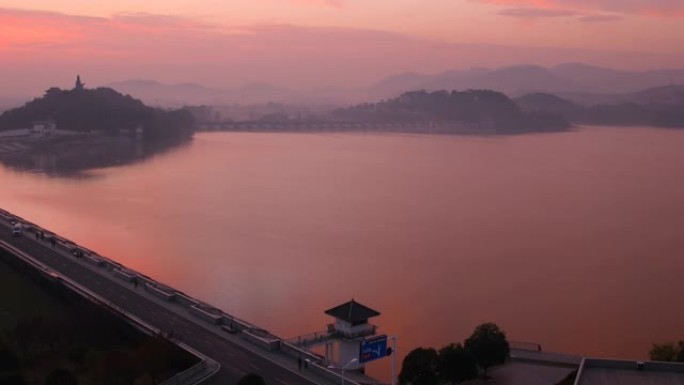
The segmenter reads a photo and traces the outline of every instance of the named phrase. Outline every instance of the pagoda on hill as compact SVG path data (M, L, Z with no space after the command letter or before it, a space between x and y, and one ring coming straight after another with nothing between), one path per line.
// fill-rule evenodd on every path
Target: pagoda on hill
M85 84L81 81L80 76L81 75L77 75L77 78L75 83L74 90L81 91L84 89Z

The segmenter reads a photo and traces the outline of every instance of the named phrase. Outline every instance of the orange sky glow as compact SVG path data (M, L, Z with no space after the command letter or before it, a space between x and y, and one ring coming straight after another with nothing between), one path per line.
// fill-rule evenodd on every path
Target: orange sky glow
M94 2L82 0L5 0L0 8L0 84L6 92L34 94L50 85L66 86L78 72L93 85L127 79L149 79L172 83L191 82L220 87L236 86L257 82L299 88L330 86L361 87L394 73L410 71L428 73L479 66L492 67L517 64L555 65L565 62L577 62L628 69L684 68L684 3L679 0L472 0L432 0L428 3L417 0L232 0L174 0L141 2L128 0Z

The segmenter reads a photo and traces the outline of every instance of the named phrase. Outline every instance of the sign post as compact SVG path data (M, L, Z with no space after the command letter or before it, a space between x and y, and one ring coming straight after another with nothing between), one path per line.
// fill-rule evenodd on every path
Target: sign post
M391 370L391 385L396 385L397 383L396 368L397 350L397 337L395 336L391 336L388 338L392 340L392 346L391 351L392 355Z

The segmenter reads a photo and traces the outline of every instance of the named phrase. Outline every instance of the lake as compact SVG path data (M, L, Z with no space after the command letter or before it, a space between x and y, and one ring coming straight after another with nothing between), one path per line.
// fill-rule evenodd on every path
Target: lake
M684 266L684 131L638 128L588 127L565 133L511 136L447 136L380 134L199 133L191 144L132 165L92 170L86 177L59 178L37 173L17 172L0 166L0 206L120 262L285 337L321 330L332 320L322 312L352 298L383 313L372 321L383 333L397 334L401 356L414 347L438 347L467 338L478 323L493 321L506 331L509 339L541 343L545 350L599 356L644 359L653 343L684 339L681 283ZM388 379L387 361L370 367L370 375Z

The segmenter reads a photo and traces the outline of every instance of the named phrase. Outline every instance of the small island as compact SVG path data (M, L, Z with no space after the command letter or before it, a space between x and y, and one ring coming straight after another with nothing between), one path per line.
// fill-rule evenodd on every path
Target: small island
M192 138L195 128L195 119L188 109L164 110L146 106L139 100L109 88L87 89L78 75L74 88L67 91L54 87L48 89L42 97L34 99L21 107L6 111L0 115L0 161L11 167L21 169L38 169L49 174L76 173L86 169L129 163L146 157L154 153L172 148L186 142Z

